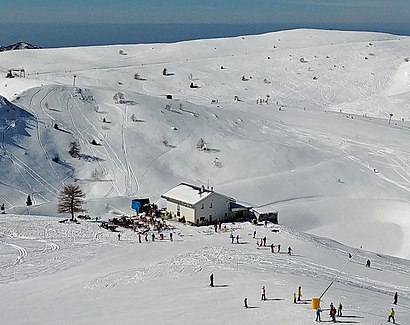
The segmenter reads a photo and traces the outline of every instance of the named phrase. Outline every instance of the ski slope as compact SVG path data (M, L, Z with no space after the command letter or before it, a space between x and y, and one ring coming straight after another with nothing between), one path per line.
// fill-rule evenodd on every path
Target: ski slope
M311 324L315 316L310 307L310 299L321 295L348 259L348 253L354 254L356 250L327 239L305 234L284 226L274 226L280 232L272 232L273 226L253 226L248 223L227 225L227 232L214 232L213 227L188 227L175 222L175 229L165 232L165 239L139 243L136 234L131 231L122 231L120 242L116 234L101 229L96 222L59 224L55 218L5 215L0 222L2 255L0 284L0 294L8 302L1 305L2 321L7 324L130 324L140 323L169 324L245 324L254 323ZM407 324L410 319L410 310L407 306L410 298L410 282L409 261L360 250L322 298L323 320L328 321L327 310L330 302L343 304L345 317L338 318L338 323L383 324L392 305L394 292L398 292L399 302L395 307L397 324ZM302 285L302 302L292 304L292 296L298 285ZM269 243L281 244L281 253L271 253ZM263 284L267 289L267 301L260 301L260 289ZM230 244L230 231L240 236L239 244ZM258 247L255 242L267 236L267 247ZM209 287L209 276L214 273L215 288ZM242 302L246 296L251 309L245 309ZM367 259L372 261L371 269L364 266ZM288 245L294 250L291 256L286 253ZM174 242L169 241L169 231L174 233ZM257 233L255 240L252 235L255 229Z
M351 318L343 319L343 323L379 324L386 320L394 292L398 290L397 324L410 323L409 312L405 305L409 298L408 260L410 256L410 169L409 38L390 34L312 30L292 30L253 36L162 44L126 45L11 51L0 53L0 203L5 205L6 215L0 219L1 277L0 296L11 302L0 308L6 324L71 324L110 323L131 324L138 317L138 323L217 323L248 324L252 321L289 323L289 312L298 324L310 323L314 317L307 304L294 306L290 296L302 284L308 300L320 294L358 246L363 248L325 297L324 305L341 300ZM94 223L63 225L57 223L56 201L58 192L65 184L77 182L86 194L88 214L106 219L116 214L130 213L130 198L149 197L155 202L161 195L180 182L210 185L217 191L254 206L279 211L280 234L272 234L269 229L257 229L271 241L282 243L283 250L290 244L297 255L289 257L285 254L270 255L270 248L257 250L255 241L250 238L254 228L247 224L230 225L248 244L231 246L228 234L214 234L206 228L191 228L176 224L181 237L175 242L138 244L133 233L124 233L120 243L114 234L105 233ZM274 306L267 308L257 300L261 285L267 285L268 297ZM4 79L9 68L25 68L26 78ZM72 158L68 152L69 144L74 141L81 146L80 158ZM210 272L215 273L217 283L229 285L211 289L206 286ZM244 311L241 304L245 295L256 308ZM199 151L196 145L202 137L208 150ZM35 204L28 209L24 203L29 194ZM369 257L375 268L367 269L363 265ZM122 93L122 101L113 100L117 93Z

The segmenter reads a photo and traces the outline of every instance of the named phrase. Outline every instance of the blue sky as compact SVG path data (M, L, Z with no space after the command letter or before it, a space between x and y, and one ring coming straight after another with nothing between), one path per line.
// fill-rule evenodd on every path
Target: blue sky
M188 0L6 0L0 0L0 6L2 14L2 23L22 22L29 23L146 23L150 24L161 23L227 23L231 24L248 23L303 24L307 25L315 23L330 24L334 23L339 24L409 24L410 10L410 0L249 0L210 0L206 1Z

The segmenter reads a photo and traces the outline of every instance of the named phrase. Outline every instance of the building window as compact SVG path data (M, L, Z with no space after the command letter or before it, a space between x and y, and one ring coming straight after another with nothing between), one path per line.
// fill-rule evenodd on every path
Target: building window
M210 206L211 209L213 206L211 201Z
M201 209L204 209L204 204L202 202Z
M177 208L177 215L179 218L180 214L180 206L178 203Z

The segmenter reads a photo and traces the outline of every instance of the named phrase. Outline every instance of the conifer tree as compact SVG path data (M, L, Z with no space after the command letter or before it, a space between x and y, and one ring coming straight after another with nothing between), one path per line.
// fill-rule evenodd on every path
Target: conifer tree
M74 158L78 158L80 153L80 147L78 143L74 141L75 142L70 142L69 149L69 154Z
M74 184L70 184L65 186L61 191L58 200L59 200L58 205L58 213L71 213L71 220L74 220L74 213L79 212L86 211L82 208L85 197L85 193L83 193L79 186Z
M33 205L32 204L32 201L30 196L29 194L26 201L26 205L29 206Z

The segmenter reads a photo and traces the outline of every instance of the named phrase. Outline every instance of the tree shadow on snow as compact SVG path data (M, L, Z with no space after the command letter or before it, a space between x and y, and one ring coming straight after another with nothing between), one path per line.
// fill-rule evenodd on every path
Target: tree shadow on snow
M279 301L286 300L284 298L267 298L266 301Z
M203 151L209 153L217 153L221 151L220 149L212 148L207 148Z
M55 129L57 130L68 134L72 134L72 132L62 129L58 128L59 129Z
M79 157L80 160L84 160L89 162L98 161L104 161L104 159L98 157L85 154L80 154Z
M228 287L231 285L225 284L221 284L219 285L215 285L212 287L223 288Z

